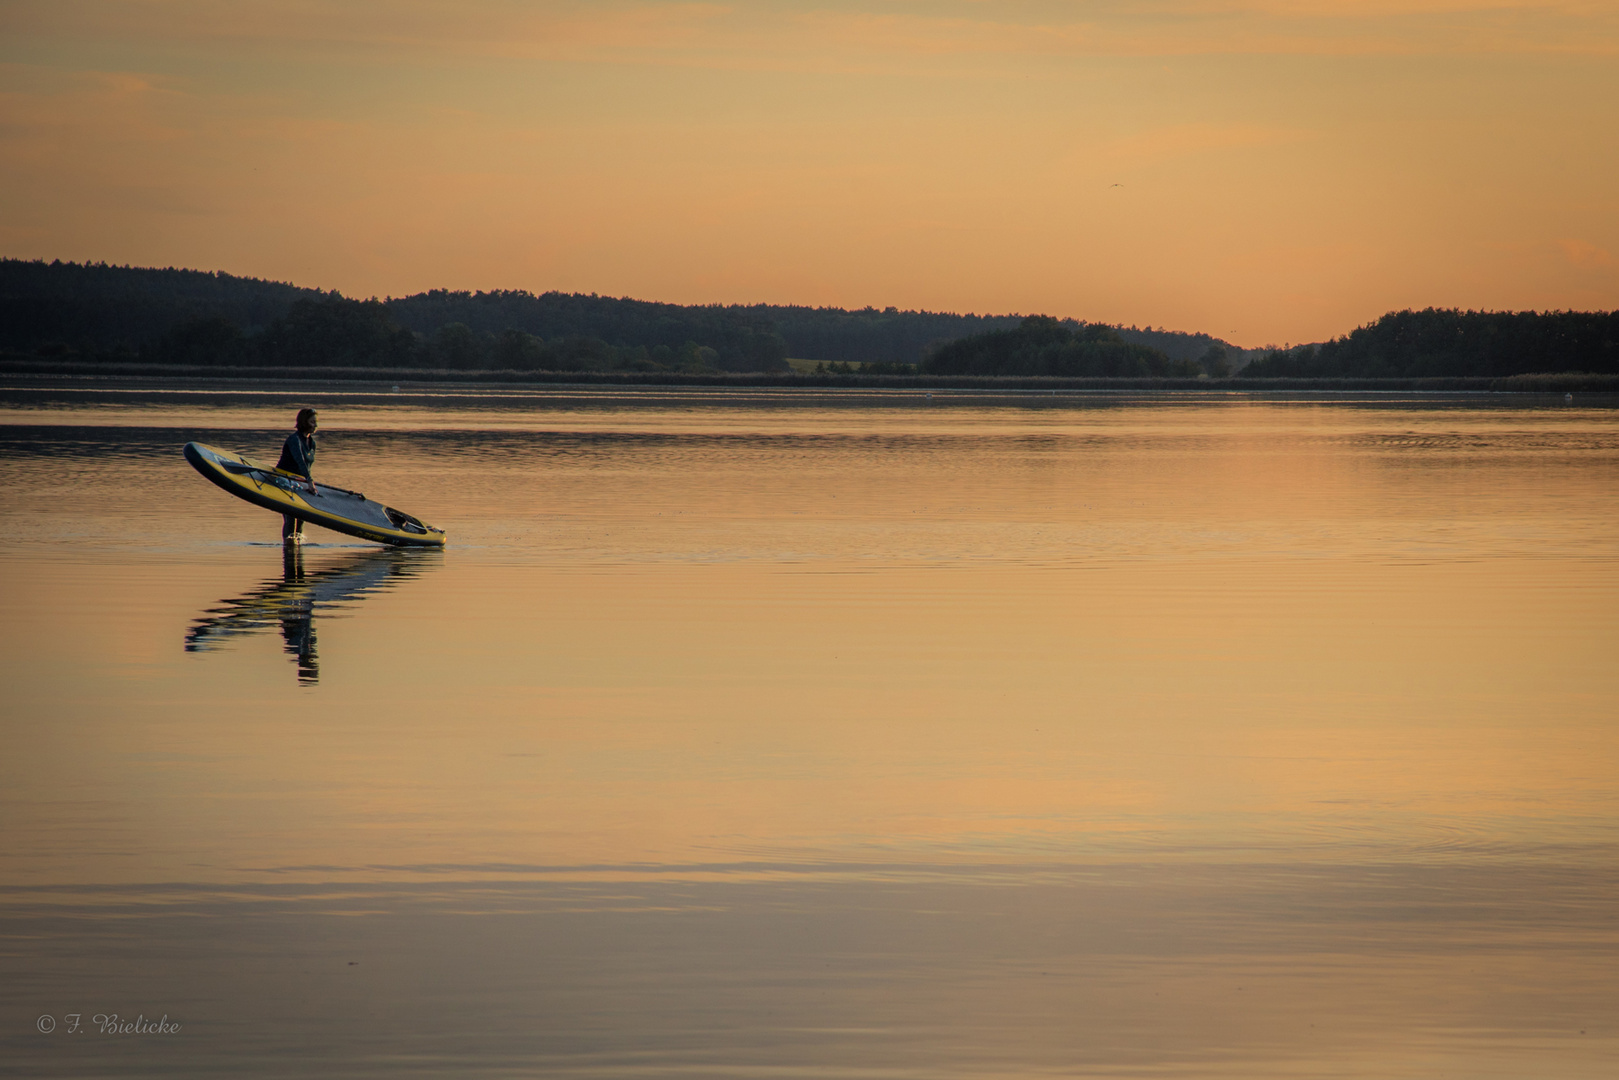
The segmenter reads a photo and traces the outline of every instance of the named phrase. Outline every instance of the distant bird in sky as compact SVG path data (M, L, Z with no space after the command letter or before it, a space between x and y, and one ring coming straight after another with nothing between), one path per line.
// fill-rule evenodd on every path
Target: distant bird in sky
M1125 186L1120 183L1114 183L1109 186L1112 187L1120 187Z

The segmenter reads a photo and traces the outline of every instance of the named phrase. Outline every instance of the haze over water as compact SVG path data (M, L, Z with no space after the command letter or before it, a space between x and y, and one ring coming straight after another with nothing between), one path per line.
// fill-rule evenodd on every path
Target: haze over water
M0 1067L24 1075L1595 1077L1613 1075L1619 997L1619 665L1619 439L1610 405L1476 397L1378 400L766 392L165 392L8 388L1 397L0 669L8 692L0 775ZM179 455L192 439L271 460L299 404L322 411L317 479L364 491L450 532L445 552L390 552L315 528L301 558L283 562L277 518L211 487ZM36 1031L38 1017L115 1013L181 1021L172 1037Z

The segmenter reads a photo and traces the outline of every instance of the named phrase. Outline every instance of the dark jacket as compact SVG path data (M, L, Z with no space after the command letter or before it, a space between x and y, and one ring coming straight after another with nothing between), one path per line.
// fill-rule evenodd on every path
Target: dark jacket
M281 455L276 468L311 479L313 463L317 449L314 435L306 436L294 431L285 441Z

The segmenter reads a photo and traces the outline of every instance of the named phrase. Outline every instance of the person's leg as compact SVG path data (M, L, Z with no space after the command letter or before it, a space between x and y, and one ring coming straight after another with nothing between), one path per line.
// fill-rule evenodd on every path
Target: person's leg
M283 515L282 539L284 543L292 541L294 536L301 532L301 522L290 514Z

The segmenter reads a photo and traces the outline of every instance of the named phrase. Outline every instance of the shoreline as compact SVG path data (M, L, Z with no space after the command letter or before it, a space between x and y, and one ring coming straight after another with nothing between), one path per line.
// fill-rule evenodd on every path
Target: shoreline
M1229 396L1274 393L1443 393L1539 395L1573 393L1619 395L1619 376L1588 373L1547 373L1503 377L1475 376L1388 378L1141 378L943 375L865 375L858 373L729 373L532 371L490 369L221 367L127 363L52 362L0 360L0 377L63 384L148 382L155 383L379 384L445 388L456 385L473 387L690 388L925 391L935 390L1191 393Z

